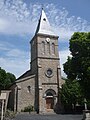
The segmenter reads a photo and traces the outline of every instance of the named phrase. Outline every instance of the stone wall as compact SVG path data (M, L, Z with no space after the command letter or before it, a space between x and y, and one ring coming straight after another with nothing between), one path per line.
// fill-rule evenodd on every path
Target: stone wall
M17 93L18 91L17 95L18 94L17 99L17 103L18 107L17 105L18 109L17 107L18 111L20 111L24 109L24 107L25 107L29 105L33 105L34 107L35 101L35 76L31 76L28 78L23 79L25 80L20 80L20 83L19 80L16 84L18 88L18 89Z
M8 108L15 111L20 111L24 109L24 107L31 105L33 105L34 107L35 101L35 75L33 75L28 77L27 77L17 80L15 84L11 86L11 92L9 97Z

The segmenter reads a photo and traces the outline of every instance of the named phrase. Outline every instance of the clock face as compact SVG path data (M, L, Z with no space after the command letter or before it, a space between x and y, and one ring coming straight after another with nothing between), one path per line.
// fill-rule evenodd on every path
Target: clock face
M50 38L46 38L46 41L49 42L50 42Z

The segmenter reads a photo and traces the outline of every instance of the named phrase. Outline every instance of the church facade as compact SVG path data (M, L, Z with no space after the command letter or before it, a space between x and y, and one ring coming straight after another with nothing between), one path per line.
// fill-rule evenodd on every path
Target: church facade
M58 53L58 36L54 33L52 29L45 13L43 9L42 10L38 24L35 35L34 36L30 42L31 46L31 57L30 70L26 71L23 75L21 75L11 87L11 91L9 99L9 106L12 110L16 111L20 111L24 109L24 107L31 105L34 106L35 111L38 113L54 112L54 111L56 108L59 101L59 96L58 91L59 93L59 88L62 84L62 82L60 72L59 51Z

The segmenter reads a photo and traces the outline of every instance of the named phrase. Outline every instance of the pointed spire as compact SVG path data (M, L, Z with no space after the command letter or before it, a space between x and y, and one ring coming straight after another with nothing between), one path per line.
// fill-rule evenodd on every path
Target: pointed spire
M36 34L40 34L38 33L42 34L45 34L50 35L57 36L53 31L48 20L46 15L42 7L42 10L38 24L36 31L35 35Z

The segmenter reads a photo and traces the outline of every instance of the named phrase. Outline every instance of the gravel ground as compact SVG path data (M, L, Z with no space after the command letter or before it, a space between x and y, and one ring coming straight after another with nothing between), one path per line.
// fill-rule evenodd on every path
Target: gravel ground
M82 115L55 115L57 114L53 115L42 115L34 114L36 115L28 114L19 114L12 120L82 120Z

